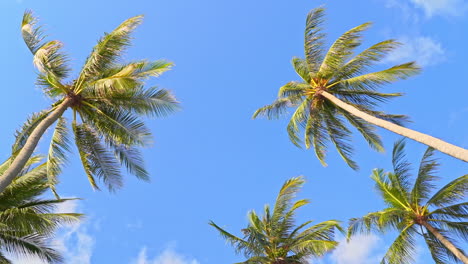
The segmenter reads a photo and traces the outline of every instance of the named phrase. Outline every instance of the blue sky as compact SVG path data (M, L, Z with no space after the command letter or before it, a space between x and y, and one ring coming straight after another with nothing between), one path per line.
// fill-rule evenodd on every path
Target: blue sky
M134 44L124 56L128 60L146 58L151 60L163 58L176 62L175 69L148 83L172 90L184 108L170 117L147 121L156 138L153 145L143 151L152 179L151 183L140 182L129 175L123 189L114 194L92 191L80 166L76 153L70 154L71 161L60 178L59 192L65 196L82 197L82 201L64 206L61 210L77 210L89 216L82 224L67 227L60 231L54 243L66 253L67 263L206 264L230 263L242 261L207 223L210 219L236 234L247 224L246 215L249 210L261 210L266 202L272 204L282 183L291 176L304 175L308 181L299 197L308 198L313 202L299 212L299 221L338 219L343 221L382 208L369 176L374 167L389 169L391 145L400 137L379 129L388 152L381 155L368 148L362 138L355 136L356 160L362 169L357 172L350 170L331 147L328 156L328 168L321 167L312 151L295 148L289 141L285 129L287 118L278 121L252 120L251 115L258 108L274 100L278 88L289 81L298 79L290 64L292 56L303 56L303 35L305 16L310 9L325 3L327 10L326 30L331 41L350 28L371 20L374 26L366 33L365 46L393 37L406 44L388 57L381 66L416 60L425 67L423 73L409 80L386 86L385 91L405 92L404 96L382 107L388 112L408 114L414 122L407 126L468 148L468 103L468 90L463 79L466 75L468 58L466 29L468 25L468 5L461 0L274 1L158 0L108 1L0 0L1 65L3 101L0 105L1 125L0 159L7 158L13 139L13 133L26 119L29 114L46 108L50 103L34 85L35 75L31 57L20 36L20 23L24 9L32 9L40 18L51 38L61 40L72 59L73 69L78 70L98 38L132 15L145 14L145 21L135 34ZM375 263L395 237L376 235L358 237L352 244L344 244L334 253L314 263L331 264ZM438 153L442 163L440 173L442 185L466 173L468 167L465 163ZM424 145L407 141L408 158L416 164L425 150ZM417 263L430 263L422 243ZM47 144L44 140L37 151L44 152Z

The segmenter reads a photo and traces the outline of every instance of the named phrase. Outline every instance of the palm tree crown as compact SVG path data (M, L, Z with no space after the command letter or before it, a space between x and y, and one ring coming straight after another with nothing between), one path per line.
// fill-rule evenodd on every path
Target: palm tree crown
M12 262L4 255L7 253L22 256L35 256L49 263L61 262L61 257L59 253L48 245L48 241L51 237L56 229L62 225L76 221L80 218L81 214L71 213L53 213L54 210L57 205L71 199L46 199L39 197L48 189L46 164L42 164L31 169L29 167L35 163L40 161L41 157L32 157L26 165L28 168L23 170L20 174L0 195L0 263L7 264ZM4 172L11 163L11 158L0 165L0 176Z
M412 256L415 254L415 236L418 234L423 236L436 263L468 263L468 259L460 248L456 246L454 240L451 236L457 236L462 239L468 240L468 223L464 222L468 217L468 203L463 201L468 190L468 174L450 182L432 195L430 194L435 188L434 182L437 178L434 174L439 165L433 156L434 152L433 148L428 148L421 161L415 182L411 185L411 176L409 172L409 164L404 157L404 141L400 141L395 144L393 151L393 172L384 173L382 169L375 169L372 176L376 184L376 188L388 207L381 211L370 213L361 218L351 218L348 233L348 238L358 232L367 232L374 230L383 232L393 228L399 231L399 235L388 250L381 263L414 263Z
M306 258L321 256L332 250L338 245L334 238L335 228L341 230L341 228L338 221L332 220L327 221L311 226L307 226L313 221L308 221L298 226L295 226L295 211L310 202L304 199L293 202L292 200L304 183L304 179L301 177L290 179L284 183L276 200L275 206L271 212L269 205L265 205L264 214L261 218L253 210L248 214L249 224L247 228L242 230L244 238L238 237L226 231L211 221L210 224L217 229L226 240L235 247L237 253L243 253L248 260L241 263L250 264L301 264L308 263Z
M58 41L44 41L44 36L31 12L25 12L22 24L22 34L26 44L34 56L33 63L39 71L37 82L47 95L55 101L52 108L33 115L17 134L17 140L13 147L13 153L16 157L10 169L0 181L0 192L22 168L25 162L31 155L39 140L47 128L56 123L48 154L47 172L51 188L56 183L55 177L60 173L60 166L65 160L70 143L67 126L71 123L62 116L65 111L71 107L73 114L71 125L75 140L84 169L92 186L97 189L96 177L102 180L111 191L123 184L119 165L124 165L129 172L144 180L148 180L148 174L143 165L142 157L137 147L147 145L151 139L151 133L139 116L163 116L172 112L178 108L178 102L168 90L143 87L144 81L150 77L157 77L171 68L172 63L162 60L150 62L145 60L126 63L119 63L120 55L130 44L131 34L142 21L142 16L136 16L125 21L114 30L100 39L87 59L78 76L72 80L67 80L70 70L67 64L68 60L61 50L62 44Z
M441 141L418 132L407 129L398 125L405 121L406 116L389 114L376 110L376 106L380 103L403 94L397 93L382 93L377 90L382 86L415 75L420 71L419 67L413 62L397 65L377 72L365 73L400 44L393 40L387 40L375 44L353 57L353 51L362 43L362 32L369 27L371 23L365 23L346 32L335 41L325 53L324 41L325 35L322 31L321 26L323 22L324 8L318 8L311 11L307 16L305 33L305 59L293 58L292 63L296 72L302 80L290 82L279 88L278 99L270 105L258 109L254 114L254 118L260 115L265 115L269 118L277 118L290 107L296 108L287 127L290 140L298 147L303 143L298 134L303 129L306 148L313 147L318 158L322 164L326 166L325 159L327 147L327 142L331 142L344 160L351 168L358 169L358 165L351 158L353 149L349 142L351 133L346 121L359 131L371 147L379 151L383 150L382 143L379 137L375 132L375 125L380 126L416 140L428 137L426 144ZM458 147L457 150L463 152L468 162L468 151ZM451 147L457 147L442 141ZM443 145L441 152L447 146ZM414 137L413 133L420 133Z

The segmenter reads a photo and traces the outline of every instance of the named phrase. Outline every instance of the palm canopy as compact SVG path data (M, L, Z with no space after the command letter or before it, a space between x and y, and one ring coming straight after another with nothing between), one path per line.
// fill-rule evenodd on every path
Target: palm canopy
M468 223L464 222L468 217L468 203L464 202L468 189L468 174L452 181L431 195L436 187L435 182L438 178L435 173L439 165L434 156L434 150L430 148L425 152L421 161L416 179L412 184L410 169L410 163L405 159L404 150L404 141L398 141L395 145L393 151L393 172L384 173L382 169L373 170L372 178L376 184L376 189L388 207L380 211L370 213L360 218L351 218L348 233L348 237L360 232L369 232L373 230L384 232L388 230L399 230L399 235L388 250L381 263L413 263L416 247L416 235L422 235L436 263L467 263L463 251L456 245L454 236L464 240L468 240Z
M338 244L334 239L335 229L341 230L339 222L334 220L325 221L311 226L312 221L308 221L297 226L295 224L295 211L299 208L309 203L307 199L292 201L305 181L302 177L296 177L286 181L282 187L276 200L273 210L266 204L263 216L259 216L254 210L248 213L249 224L246 228L242 230L243 238L238 237L226 231L211 221L210 224L217 229L220 233L235 249L237 253L243 253L248 260L241 263L250 264L299 264L308 263L307 259L311 257L319 257L334 249Z
M62 259L59 253L50 246L48 242L57 228L64 224L70 223L78 220L82 215L74 213L57 213L53 212L56 206L71 199L45 199L40 197L48 188L46 163L35 166L41 159L40 157L32 157L19 175L0 195L0 263L5 264L12 263L4 254L23 256L35 256L49 263L61 262ZM11 158L0 165L0 174L1 176L11 163Z
M143 60L126 63L119 62L121 55L131 43L131 34L142 21L142 16L136 16L125 21L111 32L104 35L93 49L76 79L69 80L68 58L62 51L62 43L55 40L47 42L36 19L29 10L24 15L21 28L24 40L33 55L33 61L38 71L38 84L48 96L54 100L52 108L33 115L17 134L17 140L13 146L12 154L17 155L10 172L5 173L10 180L21 169L23 164L32 153L39 139L48 127L56 123L48 154L47 173L51 187L55 185L57 176L60 172L60 166L65 160L71 141L67 132L70 122L82 163L91 185L97 189L96 177L102 180L111 191L122 185L120 165L125 166L129 172L144 180L148 180L148 174L143 165L143 161L138 147L147 145L151 139L151 133L142 120L141 116L164 116L178 109L178 103L175 98L169 91L153 87L145 88L144 81L151 77L157 77L171 68L172 63L164 60L150 61ZM72 108L73 118L71 122L62 115L68 108ZM0 188L6 185L0 181Z
M295 108L287 128L290 140L299 148L303 143L298 133L303 129L306 148L313 147L318 158L322 164L326 166L325 159L328 141L332 143L346 163L353 169L358 169L358 165L351 158L353 149L350 143L351 129L346 125L346 121L360 132L370 146L378 151L383 151L382 143L375 131L375 126L339 107L324 97L324 93L330 94L358 109L373 116L399 124L406 120L406 116L389 114L376 110L378 104L403 94L397 93L382 93L377 90L382 86L411 76L419 73L419 67L413 62L398 65L379 71L367 73L369 69L400 44L393 40L387 40L375 44L353 57L353 52L362 42L362 34L371 24L365 23L349 30L339 37L325 53L325 35L321 28L324 18L324 8L316 8L309 13L306 20L305 39L305 59L295 57L292 61L293 67L302 80L289 82L280 88L278 94L278 99L271 104L257 110L253 117L264 115L270 118L279 118L290 106Z

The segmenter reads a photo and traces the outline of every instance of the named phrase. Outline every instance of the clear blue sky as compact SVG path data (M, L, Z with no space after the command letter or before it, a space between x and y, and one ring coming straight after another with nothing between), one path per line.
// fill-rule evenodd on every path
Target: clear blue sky
M278 121L250 120L254 110L274 100L278 88L289 81L298 79L290 64L292 56L303 56L303 35L305 16L309 10L322 4L327 7L326 31L331 42L347 29L371 20L375 24L366 34L366 45L390 38L397 38L407 44L389 58L381 67L417 59L424 67L424 72L417 77L385 87L385 91L407 94L382 107L390 112L408 114L414 122L408 126L468 148L468 92L466 81L468 10L463 0L418 1L413 0L295 1L144 0L122 1L0 0L0 36L2 86L0 159L7 158L13 139L13 133L30 113L46 108L50 103L34 85L35 75L31 56L20 36L20 23L24 9L32 9L40 18L51 38L61 40L77 71L98 38L132 15L145 14L145 21L135 34L134 44L125 56L126 60L166 58L176 63L174 70L148 84L171 89L183 105L183 110L167 118L147 121L155 136L155 144L143 152L152 178L152 183L141 182L129 176L123 189L114 194L92 191L81 168L75 153L71 154L70 163L60 178L59 192L64 195L85 198L74 206L88 216L86 222L61 231L57 240L67 250L67 263L209 264L230 263L242 261L207 223L211 220L237 234L247 224L246 213L252 209L261 210L266 202L272 204L279 188L287 178L305 174L307 183L300 196L311 199L311 204L300 211L299 221L336 219L344 220L383 208L369 177L372 169L378 167L389 169L391 145L400 137L379 129L387 149L387 154L376 153L366 146L362 138L355 136L356 158L362 169L358 173L350 170L331 147L326 168L321 166L312 151L298 149L289 142L285 129L287 118ZM333 264L375 263L395 236L391 234L385 236L360 238L358 250L352 244L316 263ZM467 173L468 165L439 153L443 165L440 170L441 184ZM423 145L408 141L407 148L410 160L417 163L425 149ZM422 243L421 249L418 263L430 263ZM37 152L45 152L45 139Z

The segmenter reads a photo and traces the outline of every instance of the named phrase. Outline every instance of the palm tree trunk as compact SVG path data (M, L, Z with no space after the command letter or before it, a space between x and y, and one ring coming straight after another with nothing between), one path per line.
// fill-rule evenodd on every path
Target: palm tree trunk
M28 138L24 146L12 162L8 169L0 177L0 193L2 193L7 186L12 182L21 171L33 153L40 139L48 127L50 127L65 111L72 103L72 99L68 98L58 105L58 106L52 113L39 123L37 127L33 130L31 134Z
M353 115L362 119L370 123L375 125L386 129L403 136L414 140L424 144L433 148L463 161L468 162L468 150L451 144L434 137L427 135L423 133L400 126L388 121L375 117L360 110L342 101L333 95L325 91L322 91L321 95L339 107Z
M439 232L427 222L423 221L422 224L428 230L448 249L449 250L460 260L465 264L468 264L468 257L467 257L461 252L449 241Z

